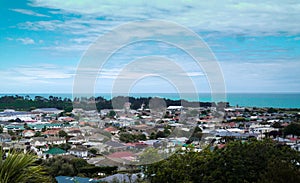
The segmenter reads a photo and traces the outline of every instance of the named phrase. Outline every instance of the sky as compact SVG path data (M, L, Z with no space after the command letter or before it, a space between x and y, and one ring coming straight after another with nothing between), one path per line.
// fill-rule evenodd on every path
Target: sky
M0 93L71 93L79 66L89 49L103 36L130 22L143 22L149 20L159 20L173 22L196 33L212 52L221 70L227 92L251 93L264 92L300 92L300 2L287 0L257 1L232 1L212 0L208 2L195 0L169 1L134 1L118 0L114 1L78 0L71 1L51 0L0 0L0 12L1 18L0 35L0 62ZM89 71L98 73L94 88L96 93L107 93L112 91L116 78L120 78L122 71L133 62L149 56L160 56L168 59L179 65L192 81L199 92L208 92L212 89L208 79L209 75L202 68L195 64L193 58L182 49L162 42L150 40L126 45L114 52L99 72L99 68ZM157 65L149 59L145 63L151 68L161 68L153 75L145 75L145 77L135 78L134 84L130 87L130 92L141 92L145 93L154 92L172 92L176 91L177 86L168 81L168 78L160 77L175 68L170 64ZM149 29L164 38L170 38L169 32L164 34L157 30ZM189 39L183 34L178 38L179 33L176 38L180 41ZM132 69L127 72L141 73L131 64ZM112 44L116 41L112 38Z

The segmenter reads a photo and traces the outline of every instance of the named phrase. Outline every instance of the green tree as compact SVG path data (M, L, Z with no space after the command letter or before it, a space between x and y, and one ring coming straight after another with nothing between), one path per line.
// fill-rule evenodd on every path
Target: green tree
M15 151L11 151L5 159L1 158L0 159L0 182L3 183L11 183L16 182L20 183L41 182L51 182L51 178L46 174L45 170L41 165L37 165L36 162L36 156L32 154L28 153L24 153ZM5 153L1 150L0 151L0 157L5 157Z
M60 130L59 133L59 137L67 137L68 135L64 130Z
M93 148L89 149L89 152L95 155L96 153L97 155L97 150L98 149Z
M283 180L292 180L289 182L296 182L293 180L299 180L300 170L299 164L300 160L300 156L299 152L295 151L288 147L278 145L270 139L262 141L251 140L251 141L243 143L239 141L230 142L224 148L220 149L217 148L212 151L208 148L199 153L191 151L179 152L166 160L150 165L145 168L145 175L150 181L157 182L238 182L280 182ZM282 173L281 171L280 167L282 167ZM290 177L287 179L284 177Z
M292 123L290 124L284 128L284 135L293 135L294 138L294 135L300 136L300 124L298 123Z
M37 137L41 137L42 135L40 131L35 132L35 135L33 136Z
M113 118L116 116L116 112L113 110L111 110L110 112L109 110L108 117Z

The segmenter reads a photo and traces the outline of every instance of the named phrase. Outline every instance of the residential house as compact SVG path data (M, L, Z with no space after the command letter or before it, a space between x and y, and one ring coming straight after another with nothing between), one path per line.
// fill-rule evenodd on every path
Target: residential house
M83 158L87 157L88 155L88 149L86 147L82 146L78 146L74 148L71 148L69 151L70 155L71 154L78 157Z
M107 150L109 151L113 150L114 151L121 151L126 149L128 147L123 144L115 141L108 141L104 144L107 146Z
M31 130L25 130L22 132L22 136L26 138L29 137L33 137L35 135L35 131Z
M44 152L44 156L45 154L44 158L50 157L50 158L57 155L67 155L67 152L65 150L58 148L53 148L49 149L50 150Z
M30 144L35 147L39 147L44 146L47 144L46 138L42 137L34 137L30 139L32 140L31 141Z
M108 155L107 157L110 159L114 160L118 162L128 161L132 161L136 160L136 157L132 152L128 151L123 151L121 152L116 152Z
M78 136L70 138L68 142L72 144L82 144L87 141L85 140L84 136L80 135L81 136Z
M47 141L47 145L48 144L58 145L66 143L66 139L65 138L53 137L49 137L45 139Z
M50 136L58 136L60 129L50 129L52 130L47 130L44 132L42 132L43 135Z
M7 133L1 133L0 136L0 142L11 142L11 140L12 140L10 135Z
M74 136L72 137L76 136L74 137L82 135L82 133L80 129L78 128L70 128L68 129L66 128L64 129L68 135L69 136Z
M30 111L33 113L39 114L37 113L44 114L56 114L56 115L64 111L62 110L60 110L56 108L40 108Z
M113 127L107 127L109 128L105 128L104 131L111 133L112 135L117 134L118 134L119 130Z

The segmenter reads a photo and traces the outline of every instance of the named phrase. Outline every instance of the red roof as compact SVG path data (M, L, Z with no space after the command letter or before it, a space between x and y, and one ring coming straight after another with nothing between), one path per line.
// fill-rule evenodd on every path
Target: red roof
M112 132L117 131L117 129L113 127L110 127L103 129L108 132Z
M110 158L121 158L134 157L134 154L132 152L128 152L124 151L126 152L116 152L109 155L107 156Z
M68 122L75 121L75 119L71 117L66 117L68 118L63 118L63 122L64 121Z
M291 141L297 141L299 139L295 138L290 138Z
M143 142L135 142L133 143L127 143L124 145L129 146L134 146L132 147L137 146L146 146L148 145Z
M48 130L42 133L44 135L57 135L58 134L60 130L56 130L52 129L53 130Z
M24 130L22 133L24 134L28 132L32 133L36 133L32 130Z

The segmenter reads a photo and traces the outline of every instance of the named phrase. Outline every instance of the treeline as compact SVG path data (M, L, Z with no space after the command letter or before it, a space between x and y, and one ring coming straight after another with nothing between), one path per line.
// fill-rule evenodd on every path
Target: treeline
M167 183L182 182L231 182L276 183L288 182L292 183L300 182L300 153L287 146L275 144L272 140L268 139L263 141L259 141L255 140L244 143L240 141L232 142L228 144L224 148L212 150L209 148L204 150L199 153L191 151L187 151L184 153L178 153L165 160L146 166L144 172L147 179L151 182L163 182Z
M140 108L143 104L145 108L149 108L149 103L152 97L142 97L138 98L132 97L125 97L121 96L115 97L112 100L101 97L89 97L74 98L74 101L68 98L64 98L52 96L49 96L48 98L40 96L35 96L33 99L28 96L20 96L16 95L14 96L4 96L0 97L0 110L11 109L22 111L29 111L38 108L56 108L61 110L65 110L65 112L71 112L74 106L77 108L82 108L88 110L92 110L96 108L99 112L102 109L112 109L114 108L123 109L126 102L130 102L130 108L135 110ZM192 102L184 100L178 100L164 99L165 105L168 106L178 106L182 105L186 107L220 107L229 106L229 103L219 103L217 104L213 102Z
M0 97L0 110L11 109L17 110L20 111L29 111L38 108L56 108L68 112L72 111L73 107L72 100L68 98L64 98L52 96L50 96L47 98L40 96L35 96L33 99L28 96L20 96L17 95L13 96L4 96Z
M95 104L98 111L102 109L123 109L126 102L130 102L130 108L135 110L141 108L142 104L144 108L149 108L149 102L155 98L149 97L130 97L118 96L111 99L113 100L108 100L102 97L98 97L94 98L95 97L87 98L84 97L80 98L75 98L74 101L75 106L79 108L91 109L95 108ZM174 106L195 107L218 107L222 108L230 106L228 102L221 102L217 103L213 102L193 102L185 100L174 100L163 98L164 103L165 101L165 106Z

